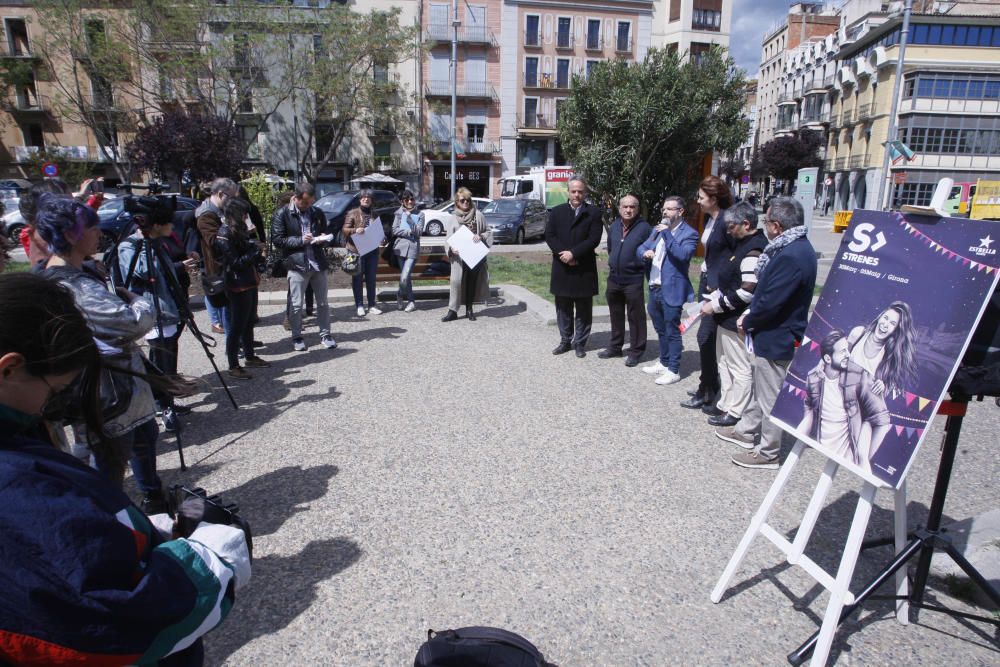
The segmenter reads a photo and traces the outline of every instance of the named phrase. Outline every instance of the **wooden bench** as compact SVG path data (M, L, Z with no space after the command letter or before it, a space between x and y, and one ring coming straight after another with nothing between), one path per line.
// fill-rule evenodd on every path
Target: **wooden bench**
M450 266L444 241L431 241L422 237L420 251L412 272L412 280L417 281L428 280L446 282L450 279ZM380 258L376 274L376 282L398 282L400 274L400 269L390 265L385 260ZM424 275L434 262L443 262L449 269L444 275Z

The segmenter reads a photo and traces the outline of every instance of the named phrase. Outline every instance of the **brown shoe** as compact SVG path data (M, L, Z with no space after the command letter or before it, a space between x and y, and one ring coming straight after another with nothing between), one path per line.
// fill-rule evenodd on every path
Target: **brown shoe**
M247 372L244 368L240 367L235 367L237 368L229 369L228 374L231 377L237 379L248 380L252 378L252 375Z
M220 325L215 324L211 325L211 329L214 333L221 334L225 334L225 329Z
M259 357L253 357L245 360L243 364L247 367L260 368L266 368L272 365Z

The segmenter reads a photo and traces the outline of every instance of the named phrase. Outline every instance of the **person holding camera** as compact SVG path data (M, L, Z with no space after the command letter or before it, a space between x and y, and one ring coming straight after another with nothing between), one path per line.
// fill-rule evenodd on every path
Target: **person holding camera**
M198 665L203 664L202 636L218 625L231 610L237 592L250 580L251 570L247 536L238 526L215 523L234 520L215 508L185 500L174 523L166 513L147 518L115 484L70 455L33 436L42 417L55 418L74 385L85 387L81 400L92 432L103 438L98 382L102 360L90 321L77 308L78 297L57 282L26 273L0 275L0 522L4 533L0 559L0 658L1 664L149 664Z
M73 450L81 458L94 458L95 466L119 487L123 484L126 461L130 464L137 483L144 495L143 509L149 513L164 512L166 505L156 467L155 447L159 432L155 417L150 379L145 373L144 357L136 344L155 325L153 304L148 296L138 296L120 287L114 292L109 291L106 280L87 259L96 253L100 237L99 220L93 209L73 200L44 194L39 201L39 210L36 221L39 234L53 252L42 275L66 286L74 295L77 306L86 318L97 340L106 365L122 369L121 373L110 373L106 381L102 377L101 408L104 419L101 433L94 433L79 425L75 426L76 443ZM101 447L89 446L96 441Z
M186 276L187 269L196 267L197 260L189 258L173 263L164 244L173 234L173 212L164 206L155 206L150 212L133 215L138 230L118 246L118 262L123 275L124 286L131 292L140 295L149 294L154 306L154 326L145 336L149 349L149 359L159 370L168 375L177 375L178 342L182 328L181 311L187 307L187 303L178 303L177 299L186 299L186 293L174 293L170 284L181 286L181 276ZM178 426L177 411L173 398L169 393L154 391L156 406L161 413L165 430L176 431Z
M263 270L263 257L260 244L252 240L248 233L247 217L249 212L249 205L244 199L227 199L223 209L223 221L212 243L212 252L222 268L226 292L229 303L229 319L226 342L226 351L229 367L228 375L237 379L249 379L253 377L239 364L239 351L242 346L245 367L258 368L270 367L269 363L254 354L254 319L259 281L259 272Z

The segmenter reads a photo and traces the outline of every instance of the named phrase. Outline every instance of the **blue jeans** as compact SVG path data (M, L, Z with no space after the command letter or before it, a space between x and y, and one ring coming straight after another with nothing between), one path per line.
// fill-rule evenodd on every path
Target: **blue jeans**
M374 307L376 303L376 274L379 258L379 249L376 249L361 257L361 271L356 275L352 277L352 287L356 308L364 306L363 297L363 288L367 288L368 298L368 308Z
M217 308L212 305L206 297L205 302L205 307L210 319L210 323L217 326L224 327L228 319L226 311L226 307Z
M662 299L660 289L652 286L649 291L648 311L652 320L653 326L659 338L660 363L674 373L678 373L683 348L681 334L679 328L681 316L681 306L669 306Z
M401 265L398 293L398 300L413 301L413 295L412 278L411 274L417 258L408 258L398 257Z

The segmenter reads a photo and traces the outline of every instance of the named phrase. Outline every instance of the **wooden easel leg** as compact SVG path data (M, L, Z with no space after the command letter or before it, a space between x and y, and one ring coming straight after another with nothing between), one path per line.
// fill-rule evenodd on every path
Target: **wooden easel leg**
M791 451L759 508L753 517L737 548L712 592L710 598L713 603L718 603L742 561L745 557L753 540L759 533L783 488L786 484L805 447L804 443L797 441Z
M895 551L897 555L906 547L908 541L907 530L906 481L904 480L894 494L894 529ZM901 624L908 625L909 621L908 587L907 568L902 566L896 573L896 617Z
M872 509L876 487L867 481L862 489L850 531L838 570L835 582L810 664L813 667L821 667L825 665L841 618L841 614L849 593L849 588Z

